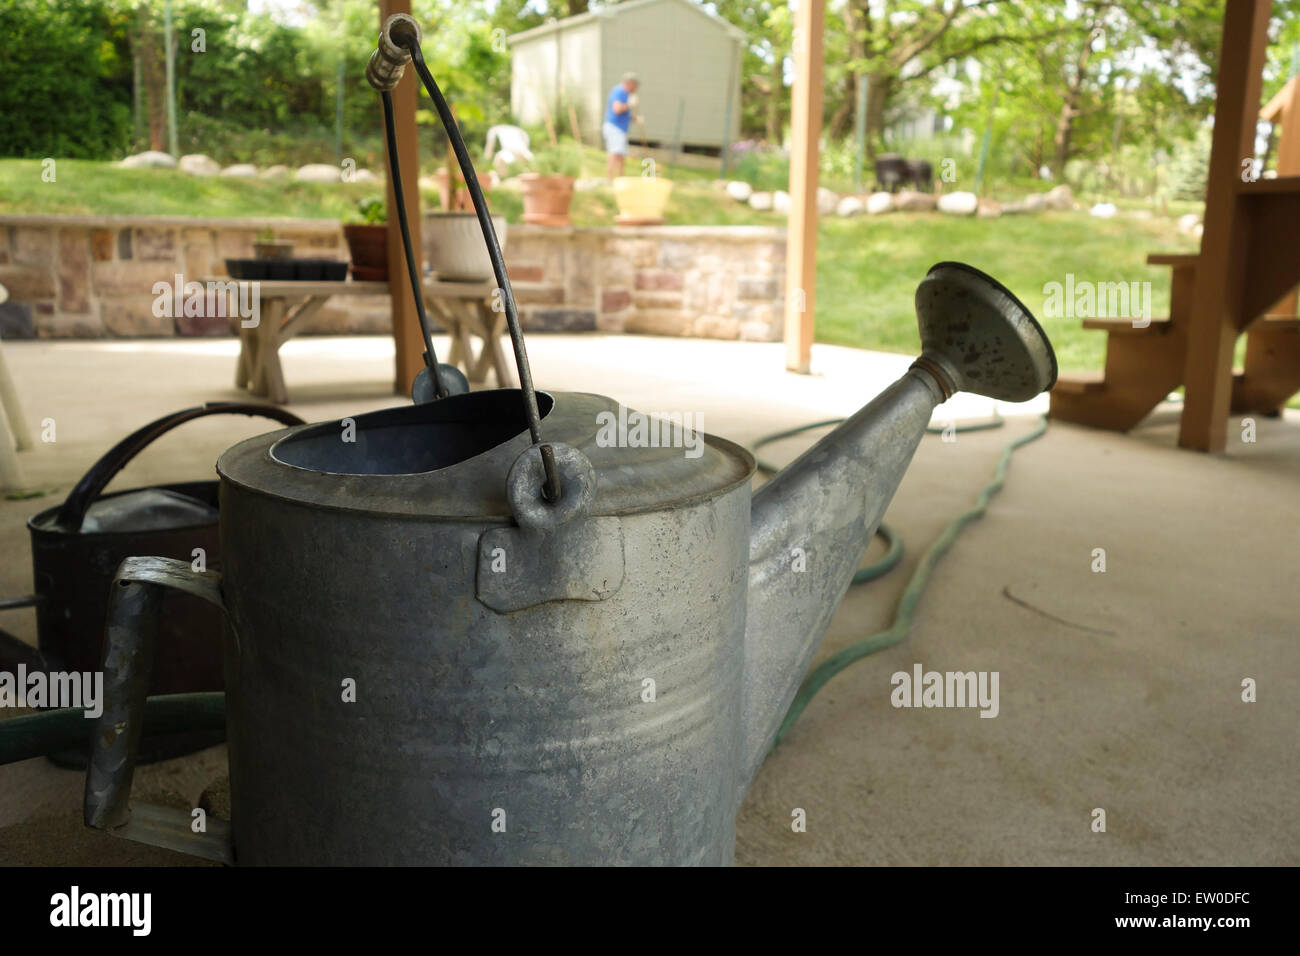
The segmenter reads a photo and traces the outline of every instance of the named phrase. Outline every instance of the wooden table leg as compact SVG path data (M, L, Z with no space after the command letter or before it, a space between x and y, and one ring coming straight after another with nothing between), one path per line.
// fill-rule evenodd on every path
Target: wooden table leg
M6 407L0 415L0 491L14 491L24 487L24 480L19 466L16 449L17 442L15 436L11 431Z
M457 299L446 301L446 307L458 316L453 334L453 344L452 353L457 355L469 381L473 383L480 383L484 381L483 376L477 372L475 348L473 342L473 336L476 324L476 317L473 305L463 300Z
M255 330L258 344L255 357L254 394L266 397L275 404L287 404L288 398L278 351L280 346L280 329L286 306L285 299L277 296L263 299L259 325Z
M243 327L241 318L236 317L234 321L240 345L240 349L236 367L234 383L237 388L251 388L253 379L252 372L253 367L252 356L255 341L254 330Z
M12 435L14 447L18 450L30 449L34 445L31 433L22 411L22 407L3 356L3 352L0 352L0 412L6 420Z
M442 360L451 365L459 365L463 358L460 339L458 333L459 319L449 307L446 301L440 298L428 297L425 302L429 312L437 321L444 331L448 332L451 338L451 345L448 355Z
M479 307L479 326L483 341L483 347L479 359L480 374L486 378L486 369L490 365L496 376L498 387L515 387L517 383L501 347L501 339L505 333L506 317L504 311L494 311L488 302L480 302Z

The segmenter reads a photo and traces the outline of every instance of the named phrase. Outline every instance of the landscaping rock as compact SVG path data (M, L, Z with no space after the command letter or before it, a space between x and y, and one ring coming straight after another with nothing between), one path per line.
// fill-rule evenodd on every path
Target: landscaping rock
M952 215L971 215L975 213L979 204L978 199L974 193L966 191L958 191L941 195L937 202L937 208L942 212Z
M1046 207L1046 199L1045 194L1032 194L1023 199L1024 209L1028 212L1038 212L1043 211Z
M178 168L182 171L194 176L217 176L221 170L220 164L204 154L188 154L181 157L178 163Z
M779 190L773 193L773 211L779 214L785 215L789 213L791 205L791 199L789 194L785 191Z
M1001 213L1004 215L1010 215L1023 214L1030 211L1027 204L1024 200L1001 203Z
M281 164L276 164L267 168L260 173L260 178L274 180L287 179L291 172L288 166Z
M748 204L753 210L765 212L772 210L774 201L772 192L753 192L748 200Z
M976 214L978 218L996 218L1001 216L1003 212L1003 207L998 201L987 198L980 198L978 204Z
M118 165L124 168L174 168L178 165L176 159L167 153L156 151L147 151L124 158Z
M254 165L248 164L235 164L221 170L220 176L230 178L243 178L248 179L257 178L258 174L258 170Z
M1114 217L1117 211L1117 207L1112 203L1098 203L1091 208L1090 213L1093 217L1102 218L1110 218Z
M823 187L819 187L817 193L817 208L819 216L829 216L836 212L840 197L833 191Z
M885 213L895 209L894 196L888 192L881 191L871 194L867 199L865 205L865 211L871 215L876 215Z
M1178 230L1185 233L1191 233L1200 221L1198 215L1194 213L1188 213L1179 218L1177 222Z
M1074 199L1072 191L1068 185L1063 184L1054 187L1044 195L1044 203L1047 209L1064 210L1070 210L1074 208Z
M340 181L340 169L336 166L325 164L308 164L299 168L294 176L296 180L305 182L326 183L335 183Z
M727 194L733 199L739 202L747 202L750 198L754 191L752 187L749 183L742 181L732 181L727 183L725 189Z
M379 177L375 173L368 169L358 169L353 173L351 181L355 183L372 183L378 181Z
M850 217L861 214L865 211L865 203L861 198L854 196L847 196L840 200L835 209L836 215L843 217Z
M937 204L936 198L931 194L908 190L897 193L894 200L895 208L901 211L931 211L935 209Z

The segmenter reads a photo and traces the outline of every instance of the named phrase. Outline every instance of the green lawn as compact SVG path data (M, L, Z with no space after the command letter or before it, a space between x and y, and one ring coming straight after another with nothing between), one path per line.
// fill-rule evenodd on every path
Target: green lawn
M1153 316L1168 314L1168 270L1145 266L1148 251L1193 251L1196 242L1177 232L1172 218L1102 220L1080 212L1052 212L987 220L915 213L823 220L818 239L817 338L821 342L912 353L917 343L912 298L917 283L933 263L947 259L966 261L996 276L1038 314L1054 344L1063 370L1099 369L1104 355L1105 334L1082 331L1079 319L1044 316L1044 283L1063 282L1068 272L1078 281L1111 282L1152 281ZM354 213L358 199L382 193L382 184L311 184L194 177L170 170L124 170L105 163L60 160L55 183L43 182L38 161L0 160L0 213L74 213L257 217L342 218ZM782 224L782 216L759 213L729 199L714 183L712 170L680 166L667 170L676 183L667 213L669 224ZM609 225L616 209L610 189L576 192L571 216L578 225ZM495 211L517 222L523 209L518 192L497 188L488 197ZM604 172L600 152L588 149L583 156L587 174Z
M192 176L174 169L122 169L110 163L58 159L55 182L43 182L39 160L0 160L0 214L26 213L230 217L338 218L355 212L360 198L383 193L384 184L310 184L291 181L243 180Z
M1101 369L1107 335L1083 330L1080 319L1046 316L1044 284L1065 281L1067 273L1074 273L1076 283L1151 281L1152 317L1168 316L1170 270L1145 266L1145 256L1152 251L1195 251L1195 241L1178 233L1171 220L1096 219L1083 212L1051 212L986 220L929 213L824 221L818 239L817 340L825 342L906 352L914 351L917 343L913 303L914 287L933 263L944 260L964 261L993 275L1016 294L1040 320L1054 345L1062 371Z

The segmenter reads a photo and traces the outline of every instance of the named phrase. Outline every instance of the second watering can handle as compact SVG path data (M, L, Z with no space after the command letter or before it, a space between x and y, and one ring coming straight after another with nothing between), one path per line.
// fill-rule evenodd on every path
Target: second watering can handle
M129 557L122 562L114 579L106 623L103 709L95 728L85 784L84 819L87 826L139 842L227 864L234 863L230 823L217 819L205 818L205 832L194 832L191 812L146 804L131 805L129 800L153 662L164 587L182 590L224 610L217 571L195 572L187 561L157 557Z
M72 534L80 530L87 509L97 499L114 476L148 445L167 432L194 419L220 414L236 414L265 417L289 426L305 424L302 419L286 410L271 406L249 403L212 402L172 413L143 426L120 441L101 457L82 478L70 493L58 512L54 521L55 527Z

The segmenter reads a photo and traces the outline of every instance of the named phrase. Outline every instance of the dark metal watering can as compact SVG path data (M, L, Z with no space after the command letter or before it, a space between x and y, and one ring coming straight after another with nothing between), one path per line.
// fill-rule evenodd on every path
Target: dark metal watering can
M733 857L735 813L936 407L958 389L1020 402L1052 386L1056 360L1038 323L1009 291L971 267L943 262L932 269L916 292L923 354L900 379L751 497L752 455L733 443L707 435L697 459L676 448L607 447L597 440L601 413L620 410L612 399L574 392L537 395L563 493L548 503L540 454L527 431L518 390L483 391L355 417L353 442L346 421L300 426L245 440L219 458L222 575L194 573L187 562L130 558L118 573L108 629L105 706L87 785L87 822L135 838L242 864L725 864ZM132 756L152 653L152 618L164 585L182 589L226 608L225 670L233 830L193 835L188 813L127 806Z
M240 864L725 864L733 857L735 813L937 405L961 389L1008 401L1027 401L1055 383L1056 361L1040 325L1011 293L980 271L954 262L933 266L916 293L923 353L905 375L752 496L753 456L719 437L648 443L601 440L606 424L632 415L611 399L579 393L535 393L508 276L476 176L445 100L422 60L416 21L397 14L386 22L367 74L384 104L390 171L414 300L423 303L403 204L390 92L412 62L445 125L475 204L506 312L522 388L464 393L437 362L427 319L420 310L426 365L412 406L279 431L242 442L219 457L222 575L164 558L129 558L119 568L106 627L105 701L86 782L86 823L141 841ZM225 609L224 654L233 825L212 821L197 835L189 813L128 803L162 588L185 590Z
M101 659L110 582L124 558L145 552L190 560L200 548L209 567L220 569L217 520L217 480L172 483L103 494L105 487L146 447L184 423L216 415L263 416L287 425L303 423L301 418L283 409L255 404L216 402L172 413L143 426L119 441L88 470L61 505L44 510L29 520L35 594L0 600L0 609L35 607L39 645L35 648L0 629L0 672L17 672L21 664L29 671L94 671ZM150 691L156 695L221 689L220 617L200 602L182 595L165 605L160 618L161 652L155 666ZM220 742L220 732L153 737L141 747L140 762L165 759ZM56 764L80 769L86 766L84 748L49 754Z

